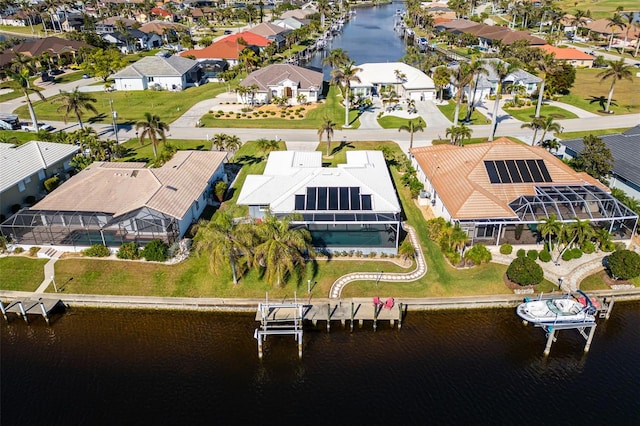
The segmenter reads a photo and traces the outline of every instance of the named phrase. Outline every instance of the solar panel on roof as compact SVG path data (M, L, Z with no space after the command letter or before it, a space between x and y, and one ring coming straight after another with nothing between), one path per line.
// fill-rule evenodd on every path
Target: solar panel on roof
M485 167L491 183L493 184L500 183L500 181L495 165L493 161L484 161Z
M349 210L349 188L347 187L340 187L339 190L339 209L342 210Z
M338 188L334 187L330 187L329 189L328 187L329 197L329 203L328 201L329 210L338 210Z
M542 159L537 159L536 162L539 168L544 180L544 182L551 182L553 181L547 168L546 165Z
M539 170L537 163L533 160L526 160L527 166L528 166L534 180L534 182L538 183L540 182L544 182L542 175Z
M295 210L305 210L305 195L295 195Z
M529 183L533 182L533 179L530 172L529 171L524 160L516 160L516 164L518 167L521 176L524 182Z
M517 167L514 160L506 160L505 163L510 174L513 183L521 183L522 179L519 174Z
M372 208L371 195L361 195L362 203L362 210L372 210Z
M317 210L327 210L327 188L325 187L319 187L317 191Z
M496 167L497 170L500 177L501 183L505 184L506 183L512 183L511 179L509 175L505 164L504 161L495 161Z
M305 209L308 210L316 210L316 205L317 207L316 200L316 187L308 187L307 190L306 204Z
M360 188L358 187L351 187L350 190L350 198L351 210L360 210L361 207L360 202Z

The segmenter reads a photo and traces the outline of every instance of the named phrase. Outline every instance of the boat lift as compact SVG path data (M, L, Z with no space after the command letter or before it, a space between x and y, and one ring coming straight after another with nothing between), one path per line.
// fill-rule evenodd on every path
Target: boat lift
M274 303L269 301L267 292L265 303L258 304L258 313L261 325L254 332L254 337L258 343L258 353L259 359L263 359L263 343L269 335L292 335L298 341L298 356L302 359L303 327L303 311L304 305L298 302L297 297L294 292L294 303Z

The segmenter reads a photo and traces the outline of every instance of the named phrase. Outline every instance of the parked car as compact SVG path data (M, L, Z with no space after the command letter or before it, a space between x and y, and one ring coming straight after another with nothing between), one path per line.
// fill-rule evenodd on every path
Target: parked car
M70 69L75 70L79 70L82 68L79 65L75 64L71 64L69 67Z
M38 126L39 130L52 131L56 129L52 126L46 123L42 122L38 122ZM21 129L28 132L35 131L35 126L34 128L33 123L24 123L21 125Z
M52 69L54 70L50 70L49 73L51 75L59 75L64 73L65 72L59 69Z

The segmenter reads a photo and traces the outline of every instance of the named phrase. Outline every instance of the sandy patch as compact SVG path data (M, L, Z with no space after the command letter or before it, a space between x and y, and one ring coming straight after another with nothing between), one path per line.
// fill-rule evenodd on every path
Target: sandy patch
M228 119L249 118L259 120L259 119L276 118L295 120L301 120L305 118L308 112L317 108L319 104L299 105L290 106L285 108L274 105L269 104L256 107L248 111L244 111L237 110L231 111L220 108L212 112L215 119ZM242 106L242 109L250 107L247 106ZM221 110L223 113L219 114Z

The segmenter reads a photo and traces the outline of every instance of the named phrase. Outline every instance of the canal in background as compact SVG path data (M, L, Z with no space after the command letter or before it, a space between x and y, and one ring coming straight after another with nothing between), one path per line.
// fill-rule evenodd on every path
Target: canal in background
M352 424L356 425L401 424L579 425L596 421L612 425L637 425L640 413L640 303L616 303L610 321L599 320L590 354L583 355L584 340L575 331L561 331L547 360L542 355L546 339L542 330L523 326L513 309L448 312L409 313L401 331L383 325L374 333L370 323L350 334L337 323L327 335L323 324L304 333L304 359L298 360L296 343L291 337L268 338L264 360L258 361L253 315L105 310L70 310L49 327L38 317L29 327L20 320L0 324L1 424L6 425L37 424L67 425L126 424L304 424Z
M342 32L334 37L323 51L318 52L305 66L323 68L325 79L330 80L330 67L322 65L322 61L329 54L330 50L340 48L346 51L349 56L356 64L375 62L398 62L406 53L404 40L394 31L394 22L396 9L406 10L403 2L395 2L368 8L354 8L356 14L345 24Z

